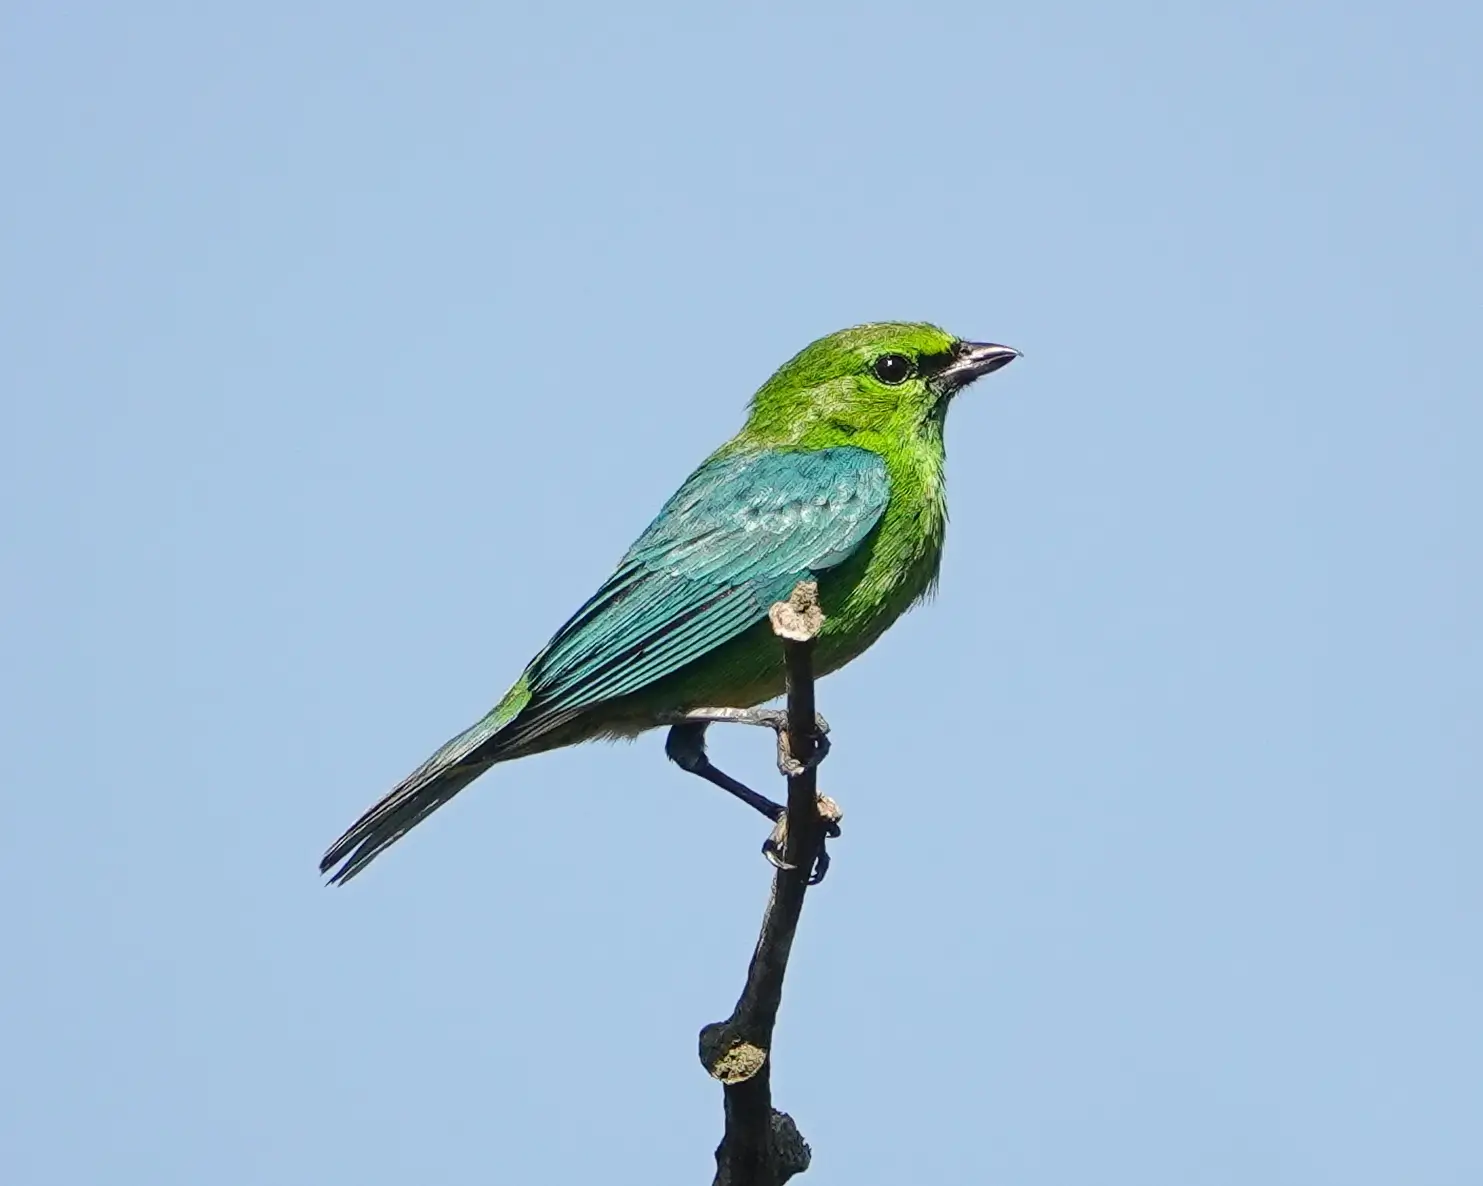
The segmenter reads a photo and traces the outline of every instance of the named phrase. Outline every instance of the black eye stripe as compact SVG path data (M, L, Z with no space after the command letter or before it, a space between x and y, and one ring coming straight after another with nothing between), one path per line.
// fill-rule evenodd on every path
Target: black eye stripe
M918 359L917 366L919 373L925 376L935 375L947 367L957 356L957 350L950 350L935 354L923 355Z
M898 385L911 377L915 370L912 360L904 355L897 353L887 353L876 358L872 364L872 372L878 380L889 385Z

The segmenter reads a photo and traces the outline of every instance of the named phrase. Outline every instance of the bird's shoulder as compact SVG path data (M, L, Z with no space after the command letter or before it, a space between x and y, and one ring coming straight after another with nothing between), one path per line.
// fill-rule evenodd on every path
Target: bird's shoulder
M806 535L836 536L853 525L879 517L890 497L890 472L885 458L875 451L852 445L810 450L736 449L719 451L692 473L631 548L624 562L656 558L678 546L690 548L703 539L715 544L742 541L753 535L781 537L801 531Z

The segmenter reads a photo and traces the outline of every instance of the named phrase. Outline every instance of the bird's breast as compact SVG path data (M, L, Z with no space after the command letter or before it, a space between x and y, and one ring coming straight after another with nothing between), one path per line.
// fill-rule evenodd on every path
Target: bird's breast
M820 576L820 600L827 619L820 638L818 661L822 671L833 670L862 652L911 606L931 591L937 581L947 520L940 450L887 458L891 481L890 502L875 530L847 562Z

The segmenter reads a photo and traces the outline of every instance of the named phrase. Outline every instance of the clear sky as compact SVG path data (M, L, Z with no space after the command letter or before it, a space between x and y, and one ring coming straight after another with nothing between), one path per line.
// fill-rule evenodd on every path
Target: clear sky
M762 821L664 762L659 734L522 761L487 776L343 891L320 887L317 856L367 804L492 703L700 458L737 428L749 392L809 339L859 320L925 319L1026 352L958 402L948 427L952 521L940 595L819 692L837 741L822 781L848 813L832 874L806 907L780 1027L775 1089L817 1151L807 1183L1447 1186L1483 1182L1483 693L1479 319L1483 306L1482 16L1461 4L141 4L10 4L0 18L0 491L4 512L0 1045L0 1176L6 1183L177 1186L709 1180L721 1098L695 1059L696 1032L735 999L766 893ZM735 770L776 789L765 736L716 739Z

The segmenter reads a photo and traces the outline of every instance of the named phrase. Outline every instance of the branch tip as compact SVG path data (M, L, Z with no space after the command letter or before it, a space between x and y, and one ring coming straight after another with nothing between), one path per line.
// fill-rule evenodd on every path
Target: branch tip
M815 581L801 581L795 587L787 599L776 603L770 608L769 616L774 633L786 642L809 642L816 638L824 622L824 616L818 601L818 587Z

